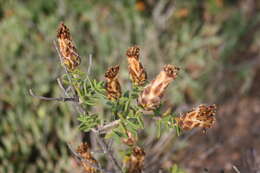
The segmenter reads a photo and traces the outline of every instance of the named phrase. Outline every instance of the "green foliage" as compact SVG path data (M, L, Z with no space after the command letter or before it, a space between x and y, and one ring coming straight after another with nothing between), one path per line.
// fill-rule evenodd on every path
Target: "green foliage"
M175 164L174 164L171 169L170 172L173 173L186 173L181 169Z
M83 132L87 132L89 131L93 128L97 126L100 122L99 118L97 114L92 114L94 115L79 115L78 120L80 121L80 125L79 126L80 130L85 131Z
M157 132L158 132L157 137L160 137L162 132L166 132L170 130L171 129L175 129L176 135L179 136L180 136L181 132L181 130L179 126L177 124L175 118L177 117L171 113L169 114L163 114L161 118L158 118L157 123L156 121L157 129L158 129Z

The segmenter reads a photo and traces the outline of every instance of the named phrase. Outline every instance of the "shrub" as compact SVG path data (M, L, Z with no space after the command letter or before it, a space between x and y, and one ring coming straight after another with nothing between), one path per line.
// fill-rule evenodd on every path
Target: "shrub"
M126 52L126 61L128 61L128 70L132 85L131 89L124 91L124 87L120 84L118 75L120 71L119 65L111 67L104 73L105 81L100 81L93 79L86 73L79 70L81 58L71 37L70 32L65 24L61 23L58 29L57 40L55 44L61 63L65 69L65 73L62 77L62 81L58 80L59 87L63 93L64 97L54 98L50 98L36 95L30 90L31 95L40 99L54 101L70 102L78 113L79 129L86 133L88 132L95 137L96 141L105 155L106 164L100 162L96 160L90 151L89 145L85 143L79 145L76 151L69 145L71 150L82 165L86 173L102 172L106 172L109 168L115 172L141 173L144 168L145 162L145 153L147 152L139 141L141 131L148 125L144 123L144 117L149 117L157 126L156 131L158 139L162 135L162 131L168 131L174 129L178 136L181 130L190 130L194 128L199 127L205 130L212 127L215 121L216 105L201 105L194 109L178 116L172 110L168 109L164 112L162 112L163 103L162 99L166 89L169 85L172 82L177 78L180 68L169 64L164 66L160 73L152 81L148 82L145 68L142 64L140 58L140 48L137 46L130 47ZM103 107L106 107L106 114L102 116L100 112L97 108L99 104L104 104ZM118 144L109 146L107 142L110 138ZM121 157L116 153L112 151L118 151L122 148ZM126 146L121 148L120 145ZM121 162L124 162L123 166Z

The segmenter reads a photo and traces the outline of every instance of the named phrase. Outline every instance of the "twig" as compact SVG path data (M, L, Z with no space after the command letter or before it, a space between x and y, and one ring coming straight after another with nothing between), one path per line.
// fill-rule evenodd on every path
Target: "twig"
M64 95L68 97L70 96L68 93L68 92L71 88L71 86L69 86L65 89L60 79L61 78L57 78L57 82L59 86L63 92Z
M105 133L116 126L118 126L121 120L116 120L112 122L103 126L98 128L97 131L98 129L99 134L104 134Z
M235 71L241 71L241 69L251 68L258 67L260 64L260 55L257 56L246 62L242 62L242 63L235 65L230 65L228 66L228 70L232 72Z
M163 135L160 139L155 145L151 150L150 148L149 156L148 154L147 158L151 157L151 159L147 160L146 164L144 169L148 171L149 168L149 170L155 166L158 166L160 162L161 161L158 161L160 156L163 154L164 150L161 150L161 148L169 148L171 146L171 142L174 137L172 130L168 133Z
M91 70L92 64L92 54L90 54L89 57L89 63L87 71L88 76L89 75Z
M155 23L158 29L165 29L166 27L167 21L172 15L174 11L175 7L175 0L167 1L169 0L161 0L159 1L158 1L152 13L154 23Z
M82 157L76 152L74 150L71 145L67 143L68 147L70 150L74 155L80 162L83 162L87 164L91 167L100 171L104 173L111 173L107 171L101 168L101 167L98 163L96 167L96 165L91 163L87 160Z
M57 78L57 82L59 86L62 90L64 94L64 95L68 95L67 91L62 84L62 81L61 83L60 78Z
M240 173L239 169L234 165L232 167L236 173Z
M207 158L207 157L213 153L220 147L221 147L220 143L218 143L216 144L205 152L200 155L199 158L203 160Z
M61 78L57 78L57 82L59 86L63 92L65 96L69 97L68 91L71 89L71 86L69 86L65 89L60 79Z
M99 136L100 135L98 131L94 129L92 129L92 131L95 136L97 141L101 147L105 154L107 154L113 164L113 166L117 173L118 172L123 173L123 172L119 164L113 155L111 151L110 149L109 151L109 146L107 144L104 140L104 139Z
M154 172L156 168L157 167L163 163L167 160L168 160L169 157L177 152L179 148L177 146L173 146L171 150L170 148L166 154L165 153L163 158L157 159L150 161L149 159L149 161L146 165L144 169L147 172ZM182 142L183 142L187 140L191 137L200 130L197 130L199 129L195 130L194 130L189 133L183 137L184 138L179 141ZM173 137L172 132L169 132L167 136L167 134L164 135L169 137L167 138L171 138ZM153 152L154 153L150 153L150 156L151 154L153 158L154 157L158 154ZM163 147L165 147L167 146L165 143ZM171 139L169 139L168 142L171 142ZM162 142L161 139L160 142ZM147 158L149 158L148 155ZM158 156L160 156L159 154ZM158 153L158 150L157 151Z
M78 99L77 98L67 97L56 97L58 98L47 97L35 95L33 91L31 90L33 89L29 89L29 94L33 97L43 100L52 101L62 101L64 102L69 101L74 102L78 102Z

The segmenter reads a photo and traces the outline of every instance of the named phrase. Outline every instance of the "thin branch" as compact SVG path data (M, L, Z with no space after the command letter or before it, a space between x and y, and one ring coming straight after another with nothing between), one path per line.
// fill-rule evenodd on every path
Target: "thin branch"
M123 173L122 169L119 164L118 162L113 155L112 151L110 149L109 151L109 146L107 144L104 139L99 136L100 135L98 131L94 129L92 129L92 131L95 136L97 141L101 147L105 154L107 154L109 158L113 164L113 166L117 173L118 172Z
M152 14L154 23L155 23L158 28L158 29L162 29L166 28L167 22L170 17L171 17L174 12L175 6L175 0L170 0L172 1L166 0L162 0L158 1L154 9L153 10Z
M246 62L243 62L239 64L235 65L229 65L228 68L229 71L241 71L242 69L251 68L258 67L260 64L260 55L257 56L252 58L253 59Z
M87 164L91 167L100 171L104 173L111 173L107 171L101 168L102 167L98 164L96 165L91 163L87 160L82 157L76 152L74 150L71 145L67 143L68 147L75 157L81 162L83 162Z
M69 97L68 91L71 89L71 86L69 86L65 89L60 79L61 78L57 78L57 82L60 88L63 92L65 96Z
M205 152L200 154L199 158L203 160L204 160L210 155L216 151L217 149L221 147L220 143L218 143L216 144Z
M63 91L64 95L68 95L66 90L63 85L60 79L61 78L57 78L57 82L62 91Z
M154 171L158 165L160 165L165 162L165 161L169 159L170 156L176 153L179 149L180 148L176 146L172 146L172 149L169 149L167 153L165 153L163 158L157 159L152 159L148 160L148 164L147 162L144 169L145 171L146 172L154 172ZM181 143L188 140L188 139L196 134L199 130L197 129L198 130L194 130L187 134L181 139L178 141ZM170 138L174 137L172 132L167 132L169 133L164 135L167 136ZM158 153L158 149L155 153L153 152L150 153L150 157L151 155L154 158ZM165 148L169 143L164 145ZM167 141L170 142L171 139ZM149 158L149 156L146 157ZM160 141L162 142L161 139ZM157 147L157 144L156 145Z
M233 170L237 173L240 173L239 169L234 165L232 166Z
M43 100L50 101L60 101L64 102L69 101L74 102L78 102L78 99L77 98L67 97L56 97L58 98L46 97L33 94L35 93L31 90L33 89L29 89L29 94L33 97Z
M92 64L92 57L93 59L92 54L90 54L89 57L89 63L87 71L88 76L89 75L91 70Z
M116 126L118 126L121 120L119 119L120 120L116 120L103 126L98 128L97 131L100 133L98 134L103 134L110 130Z

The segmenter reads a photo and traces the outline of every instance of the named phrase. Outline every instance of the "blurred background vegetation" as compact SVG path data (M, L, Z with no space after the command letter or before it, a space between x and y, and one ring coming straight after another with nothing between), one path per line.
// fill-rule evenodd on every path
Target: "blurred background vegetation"
M62 75L63 71L53 45L58 24L63 20L70 29L75 43L82 58L81 70L87 71L89 54L93 54L93 63L90 75L103 81L103 75L107 67L117 64L122 65L120 79L124 84L124 88L130 88L125 52L128 47L136 44L140 45L142 60L150 81L158 73L164 64L168 63L181 66L181 73L177 80L169 87L165 104L178 111L182 111L201 103L217 103L219 110L217 114L218 124L205 135L199 133L180 143L182 149L177 151L175 145L165 152L172 151L172 155L161 166L166 169L175 163L188 172L202 172L202 170L212 172L231 172L233 164L243 172L253 172L257 170L257 164L260 160L260 131L260 91L260 2L256 0L121 0L36 0L0 0L0 99L0 172L76 172L80 170L73 159L65 143L75 140L80 141L81 135L77 127L77 123L69 106L63 103L41 101L29 96L28 91L32 87L37 94L52 97L60 96L59 90L56 79Z

